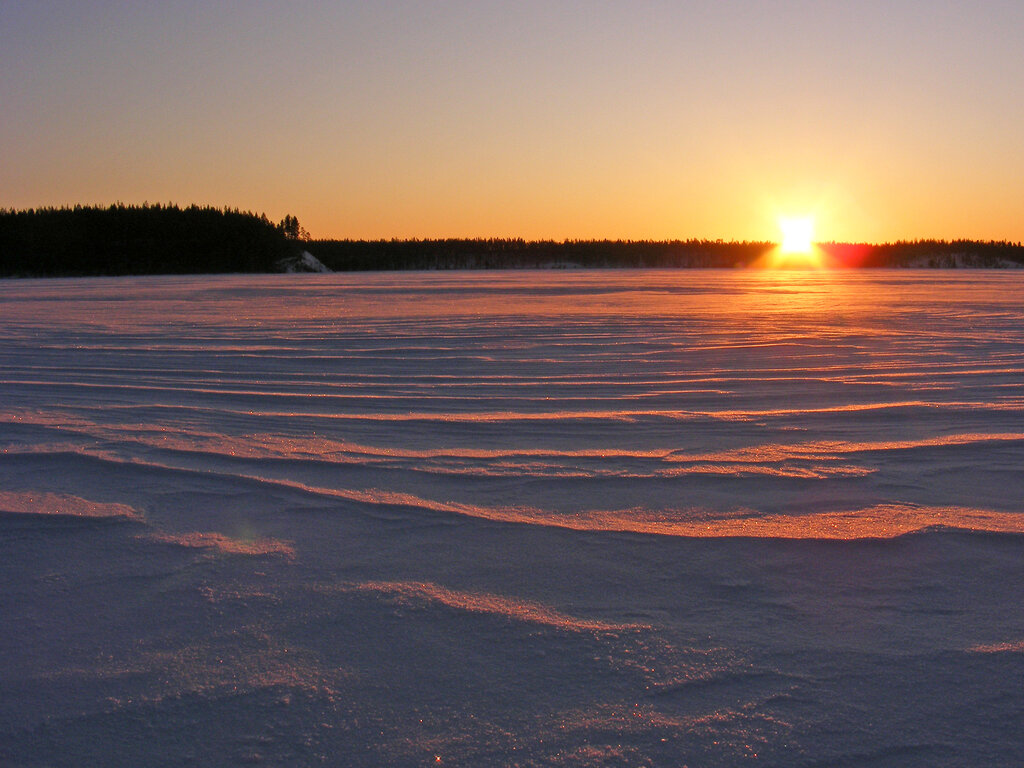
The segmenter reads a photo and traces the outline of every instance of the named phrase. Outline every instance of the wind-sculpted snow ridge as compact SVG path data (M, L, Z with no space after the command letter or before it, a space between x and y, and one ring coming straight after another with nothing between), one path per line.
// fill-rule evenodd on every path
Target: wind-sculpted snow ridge
M17 491L0 491L0 514L7 514L44 517L52 519L141 521L142 517L136 510L127 505L94 501L67 494L58 494L45 492Z
M1024 640L1017 640L1019 641L976 645L969 648L970 652L987 654L1000 653L1024 653Z
M781 514L765 514L752 509L713 510L704 508L672 509L587 509L570 513L527 507L496 507L430 499L413 494L377 488L355 489L318 487L295 481L234 473L225 477L263 486L378 507L418 509L504 523L545 526L580 531L605 531L698 538L737 537L842 540L892 538L924 530L939 529L1024 534L1024 514L962 507L935 507L900 504L883 504L860 509ZM154 533L152 539L188 547L216 549L226 553L295 555L292 543L266 538L239 541L218 533L191 532L182 534ZM171 465L133 460L132 465L177 472ZM107 462L122 463L114 457L82 452ZM793 476L813 477L807 474Z
M271 538L257 538L250 540L235 539L216 532L194 532L176 534L161 532L151 534L149 538L155 541L189 548L210 549L227 554L260 555L282 555L290 558L295 556L295 550L291 543Z
M1024 276L996 272L704 273L699 270L180 277L0 282L0 764L24 766L332 765L371 766L854 765L967 767L1024 764L1018 705L1024 685L1024 535Z
M496 595L451 590L432 583L412 582L364 582L340 587L341 591L368 592L406 603L424 602L438 604L464 611L502 616L518 621L550 626L565 631L617 632L649 628L649 626L635 623L616 623L573 617L536 602L509 598Z
M930 529L954 529L967 531L1024 534L1024 514L959 508L923 508L899 505L883 505L857 510L797 515L764 515L748 510L738 510L727 517L701 510L657 511L638 509L599 511L569 515L547 514L538 510L491 509L422 504L423 506L505 522L547 525L581 531L609 531L698 538L746 537L757 538L843 540L892 538ZM394 499L400 503L413 503L408 499Z

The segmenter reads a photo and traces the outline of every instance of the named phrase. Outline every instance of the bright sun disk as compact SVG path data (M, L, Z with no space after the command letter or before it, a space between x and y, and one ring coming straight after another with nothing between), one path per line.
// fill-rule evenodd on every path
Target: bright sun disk
M783 237L780 249L782 253L793 254L809 254L812 250L812 245L814 222L811 217L803 217L799 218L783 218L778 221Z

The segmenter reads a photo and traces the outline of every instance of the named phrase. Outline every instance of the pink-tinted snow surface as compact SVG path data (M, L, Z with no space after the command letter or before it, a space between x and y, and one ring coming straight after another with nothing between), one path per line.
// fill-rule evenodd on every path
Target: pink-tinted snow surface
M0 281L0 766L339 765L971 766L1024 764L1024 276L1008 272L549 271Z

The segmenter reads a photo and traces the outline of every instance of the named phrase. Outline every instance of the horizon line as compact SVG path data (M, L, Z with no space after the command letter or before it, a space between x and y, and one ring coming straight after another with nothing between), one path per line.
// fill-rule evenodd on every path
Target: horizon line
M575 244L598 243L649 244L721 244L778 246L780 241L772 239L739 239L719 237L695 236L662 238L654 237L529 237L517 235L377 236L312 236L306 231L306 238L298 238L306 242L365 242L369 243L464 242L520 242L526 244ZM70 203L22 207L0 206L0 214L25 214L41 211L75 211L79 209L106 210L119 208L130 209L173 209L184 210L195 208L242 214L273 221L264 213L225 204L191 203L183 205L174 201L130 203L117 200L111 203ZM909 237L880 241L854 240L816 240L811 242L816 247L833 246L878 247L908 244L985 244L1024 247L1024 240L1008 238L983 238L959 236L952 238L928 237ZM290 212L286 217L296 218Z

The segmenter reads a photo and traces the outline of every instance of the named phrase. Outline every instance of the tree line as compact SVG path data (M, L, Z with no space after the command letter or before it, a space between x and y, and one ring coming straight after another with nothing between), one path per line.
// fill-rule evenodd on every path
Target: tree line
M462 239L314 240L291 214L275 225L266 215L226 208L148 204L132 206L119 203L105 207L83 206L21 210L0 209L0 277L275 272L306 249L333 271L434 269L581 268L696 268L756 266L776 247L774 243L697 239L664 241L644 240L549 240L529 241L519 238ZM819 247L829 264L852 267L991 267L1024 265L1024 246L1006 241L916 240L879 244L820 243Z
M603 240L530 241L511 237L507 239L345 240L313 240L306 243L306 249L334 271L423 269L478 269L575 267L594 268L646 268L735 267L753 263L774 247L773 243L700 240L651 241Z
M227 208L149 204L131 206L118 203L107 207L83 206L21 210L0 209L0 276L62 276L252 272L275 272L277 262L299 252L298 237L303 231L294 217L273 225L266 216Z
M590 268L733 268L759 265L777 247L775 243L696 239L664 241L606 240L529 241L513 239L348 240L309 240L304 246L330 269L337 271L425 269L478 269L575 267ZM879 244L823 243L818 246L828 264L843 267L1001 267L1024 264L1024 246L1006 241L932 240L916 240Z
M1021 242L999 241L980 241L960 239L950 241L929 239L920 239L879 244L824 243L819 246L835 265L854 267L896 267L951 268L959 267L994 268L1018 265L1024 266L1024 247Z

